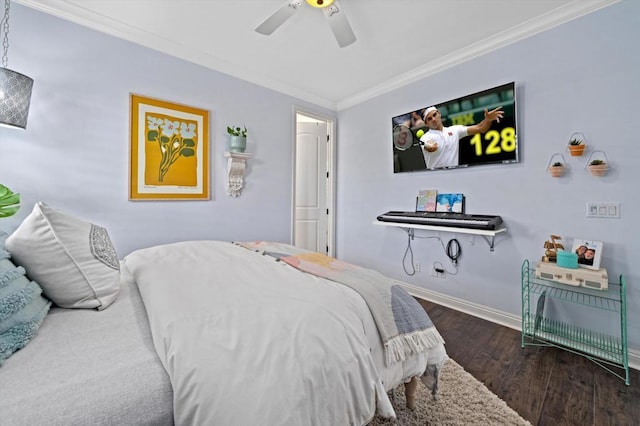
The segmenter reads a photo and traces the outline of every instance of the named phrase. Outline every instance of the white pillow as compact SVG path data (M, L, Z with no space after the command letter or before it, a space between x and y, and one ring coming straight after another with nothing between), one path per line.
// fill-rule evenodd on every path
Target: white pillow
M58 306L66 308L95 308L102 310L109 306L117 297L119 289L119 261L115 250L105 229L52 208L41 202L37 202L32 212L6 240L6 249L10 252L15 263L24 267L29 277L40 284L46 297L53 301Z

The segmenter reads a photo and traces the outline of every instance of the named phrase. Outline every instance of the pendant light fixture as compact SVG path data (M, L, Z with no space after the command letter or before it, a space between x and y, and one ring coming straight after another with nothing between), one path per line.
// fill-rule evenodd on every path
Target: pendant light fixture
M3 45L2 67L0 69L0 125L13 128L19 128L26 129L31 95L33 84L33 79L7 68L9 42L8 38L9 30L9 22L10 0L5 0L5 5L4 16L2 22L4 36L2 41Z

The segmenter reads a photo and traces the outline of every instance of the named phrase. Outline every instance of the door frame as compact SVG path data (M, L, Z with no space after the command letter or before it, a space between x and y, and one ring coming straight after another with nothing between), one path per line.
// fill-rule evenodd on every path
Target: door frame
M291 224L291 242L295 241L296 200L295 199L296 178L295 173L296 169L298 120L296 115L300 114L317 120L326 122L327 126L327 131L329 136L327 158L327 166L329 174L327 181L327 208L330 212L327 216L327 234L328 255L335 258L335 224L336 166L336 117L324 114L299 106L294 106L293 117L293 145L292 168L292 194L291 207L292 211L291 215L292 219Z

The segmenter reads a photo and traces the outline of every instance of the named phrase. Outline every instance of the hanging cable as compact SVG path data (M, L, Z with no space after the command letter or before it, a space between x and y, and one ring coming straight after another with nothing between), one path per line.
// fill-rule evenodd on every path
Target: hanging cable
M457 239L453 238L447 244L445 252L451 261L453 265L457 267L457 263L462 253L461 247Z
M458 271L457 263L462 253L460 245L457 239L454 238L449 241L445 247L444 243L440 240L444 251L447 256L450 260L454 268L454 271L448 271L442 264L442 263L437 261L433 263L434 270L438 273L447 273L451 275L456 275Z
M404 230L406 230L408 237L407 247L404 254L403 259L403 269L407 275L412 276L416 273L414 261L413 253L411 245L411 241L413 238L413 229L408 228ZM411 267L411 271L407 271L406 262L407 254L410 254Z
M405 230L408 236L407 246L405 250L402 262L404 271L407 275L412 276L416 274L414 258L411 242L414 238L427 239L437 239L440 243L446 256L449 258L454 268L455 268L453 272L446 269L441 262L434 262L433 265L434 269L439 273L447 273L451 275L456 275L458 272L457 266L458 260L461 256L462 252L461 247L457 239L450 239L446 246L439 236L435 236L423 237L415 236L412 228L406 228ZM408 256L411 263L410 269L408 269L406 265L407 258Z

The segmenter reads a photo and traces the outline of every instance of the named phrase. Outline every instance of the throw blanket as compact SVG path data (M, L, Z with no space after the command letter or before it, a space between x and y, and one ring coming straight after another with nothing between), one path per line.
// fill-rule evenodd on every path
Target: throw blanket
M359 267L321 254L300 249L287 244L258 241L253 242L237 242L240 246L272 256L302 271L346 285L359 293L367 304L377 325L385 350L387 365L403 361L409 356L426 351L435 346L445 342L422 307L398 282L374 270Z

